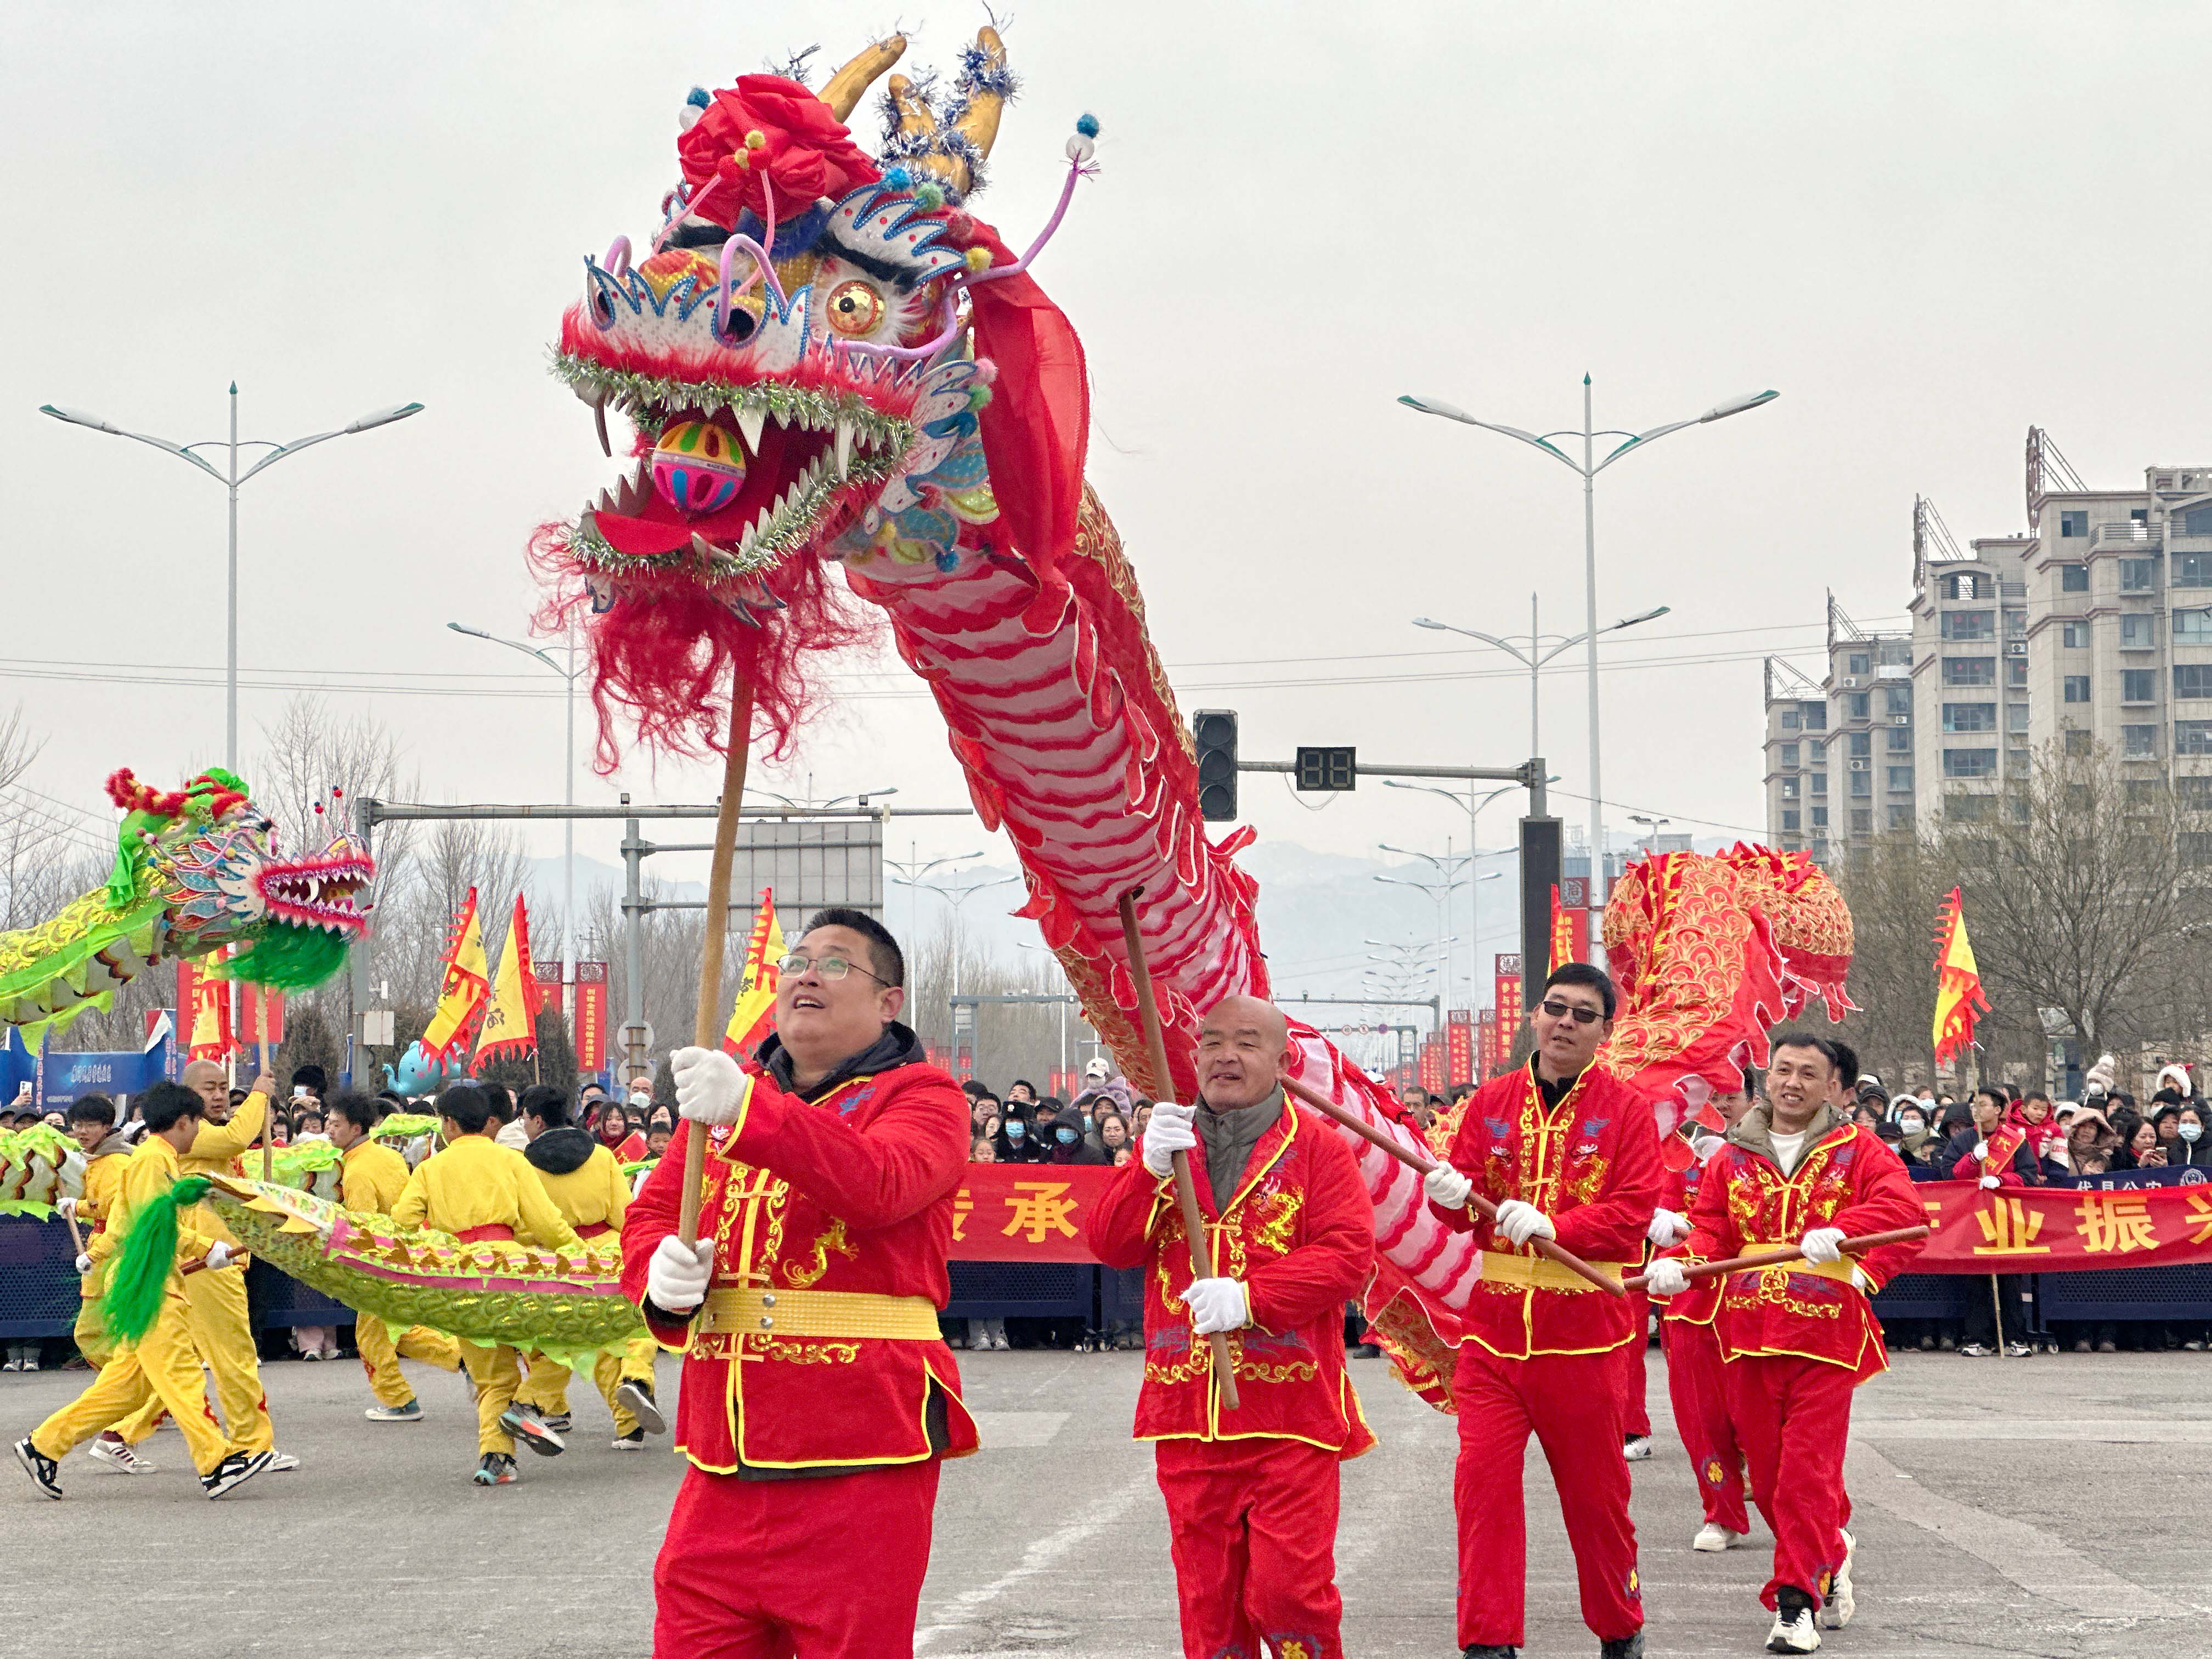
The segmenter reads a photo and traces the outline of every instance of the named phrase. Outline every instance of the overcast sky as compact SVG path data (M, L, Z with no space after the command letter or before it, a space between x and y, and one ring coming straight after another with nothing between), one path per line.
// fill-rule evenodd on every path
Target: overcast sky
M1911 503L1927 492L1962 540L2022 526L2022 434L2041 422L2091 484L2130 483L2150 464L2212 461L2199 339L2208 235L2185 180L2201 155L2212 13L2194 5L1150 5L1029 0L1006 30L1026 92L1006 120L981 212L1022 246L1048 212L1073 116L1099 115L1101 165L1036 272L1085 337L1096 386L1091 473L1126 539L1182 706L1239 708L1248 757L1341 741L1374 762L1512 765L1527 756L1528 682L1498 655L1409 627L1422 612L1494 631L1582 625L1579 484L1566 470L1511 441L1412 414L1391 400L1414 391L1536 431L1577 424L1588 370L1601 426L1644 428L1769 386L1778 404L1670 438L1603 475L1597 506L1600 619L1674 606L1610 652L1602 689L1607 795L1705 834L1760 825L1759 653L1817 647L1826 586L1865 623L1896 621L1909 594ZM0 131L18 249L1 277L14 341L0 364L9 628L0 685L50 742L30 781L107 834L99 780L118 764L163 781L222 755L223 493L173 458L41 417L49 400L181 441L221 436L234 377L246 437L291 438L408 398L425 414L282 462L243 494L245 742L301 685L390 726L435 799L559 799L559 684L512 653L446 632L447 618L520 633L534 599L523 541L611 479L584 410L544 369L586 252L650 231L684 95L817 41L830 67L902 21L913 64L949 63L981 9L748 3L183 6L124 3L0 13ZM931 705L892 659L839 681L852 695L780 786L833 793L896 784L902 805L965 800ZM1346 854L1465 840L1449 807L1370 786L1313 811L1275 780L1245 780L1245 815L1266 837ZM1589 787L1580 668L1544 684L1545 747L1571 822ZM580 797L707 798L706 768L641 763ZM910 832L927 856L981 845L975 824L924 821ZM1499 802L1484 838L1503 845L1513 802Z

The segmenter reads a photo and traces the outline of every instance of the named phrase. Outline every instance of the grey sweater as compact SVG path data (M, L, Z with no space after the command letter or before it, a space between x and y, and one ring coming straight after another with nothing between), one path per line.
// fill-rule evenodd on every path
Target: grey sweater
M1218 1213L1230 1204L1255 1145L1280 1116L1285 1108L1284 1092L1279 1085L1263 1100L1249 1107L1218 1111L1202 1104L1194 1117L1194 1127L1206 1157L1206 1167Z

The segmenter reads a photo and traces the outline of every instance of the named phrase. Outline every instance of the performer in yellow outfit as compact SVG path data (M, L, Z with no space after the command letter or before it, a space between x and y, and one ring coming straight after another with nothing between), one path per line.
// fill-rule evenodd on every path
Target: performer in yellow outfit
M231 1434L252 1450L274 1450L274 1440L249 1313L246 1280L249 1256L204 1200L192 1211L189 1225L229 1247L230 1267L191 1274L184 1280L194 1344L215 1381L216 1400ZM181 1174L257 1176L259 1167L248 1168L244 1155L259 1139L276 1085L266 1073L256 1078L246 1101L233 1111L225 1068L213 1060L193 1060L185 1066L180 1081L203 1100L205 1121L179 1161ZM155 1401L135 1418L115 1426L123 1438L135 1445L153 1433L162 1407ZM298 1458L276 1451L268 1465L271 1473L296 1469Z
M577 1237L520 1153L496 1145L485 1132L490 1122L490 1105L482 1091L466 1083L450 1085L440 1097L438 1108L447 1146L416 1168L391 1212L399 1227L435 1227L466 1242L514 1239L549 1248L574 1246ZM501 1425L520 1381L520 1358L514 1346L461 1343L460 1354L477 1389L480 1462L472 1479L482 1486L510 1484L516 1480L513 1437Z
M537 1172L548 1194L581 1239L620 1236L631 1193L621 1165L610 1150L572 1122L565 1091L540 1084L522 1091L518 1117L529 1138L524 1156ZM647 1333L634 1340L622 1354L602 1352L594 1362L593 1380L615 1419L617 1449L641 1449L647 1433L665 1433L665 1424L654 1397L655 1340ZM535 1355L503 1426L536 1444L541 1436L561 1433L569 1426L567 1393L570 1368Z
M88 1094L74 1103L68 1112L68 1130L87 1158L82 1198L58 1200L57 1211L76 1222L88 1248L80 1259L81 1307L72 1333L79 1352L95 1370L105 1366L113 1357L117 1344L108 1336L100 1307L106 1280L106 1263L90 1254L90 1242L102 1237L132 1149L131 1142L114 1132L117 1109L105 1095ZM113 1429L106 1429L95 1437L87 1454L90 1460L131 1474L154 1473L155 1466Z
M325 1133L343 1155L341 1201L348 1210L388 1214L405 1189L410 1174L402 1155L369 1138L377 1116L374 1102L364 1095L349 1090L329 1102ZM404 1331L395 1342L382 1319L363 1313L356 1324L356 1345L377 1403L364 1413L374 1422L420 1422L424 1413L397 1363L401 1355L458 1372L461 1363L459 1346L453 1338L417 1326Z
M52 1415L14 1448L17 1459L46 1497L61 1498L58 1462L76 1445L155 1400L178 1421L208 1496L219 1498L270 1465L272 1453L247 1444L235 1428L226 1436L208 1408L185 1286L190 1279L222 1273L234 1256L231 1246L200 1230L195 1209L177 1216L175 1248L167 1266L161 1304L149 1328L137 1340L119 1342L113 1357L80 1397ZM202 1131L203 1103L191 1091L166 1081L154 1084L140 1098L147 1131L123 1172L101 1243L100 1259L110 1258L139 1212L162 1200L181 1173L182 1155ZM187 1261L202 1269L186 1276L179 1268Z

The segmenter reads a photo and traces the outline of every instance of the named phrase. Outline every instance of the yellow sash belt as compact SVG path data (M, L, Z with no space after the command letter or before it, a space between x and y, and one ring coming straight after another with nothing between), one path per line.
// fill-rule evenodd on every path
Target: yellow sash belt
M1492 1284L1571 1292L1595 1291L1598 1287L1573 1271L1546 1258L1485 1250L1482 1254L1482 1279ZM1639 1269L1626 1264L1610 1261L1594 1261L1589 1264L1616 1281Z
M700 1327L702 1333L738 1334L753 1333L792 1337L934 1340L939 1338L937 1309L928 1298L860 1292L732 1288L709 1291Z
M1743 1268L1739 1273L1760 1273L1777 1270L1794 1273L1806 1273L1826 1277L1848 1284L1851 1283L1856 1260L1847 1254L1838 1261L1817 1264L1801 1259L1774 1264L1772 1267ZM1751 1255L1796 1247L1797 1240L1745 1243L1740 1253Z

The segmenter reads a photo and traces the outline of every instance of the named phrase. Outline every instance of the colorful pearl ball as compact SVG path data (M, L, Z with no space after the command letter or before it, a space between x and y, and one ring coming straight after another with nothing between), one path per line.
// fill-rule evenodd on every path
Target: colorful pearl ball
M737 437L708 422L694 420L674 422L662 432L653 452L651 471L655 489L664 501L680 512L698 516L720 511L734 501L744 483L747 470L741 446Z

